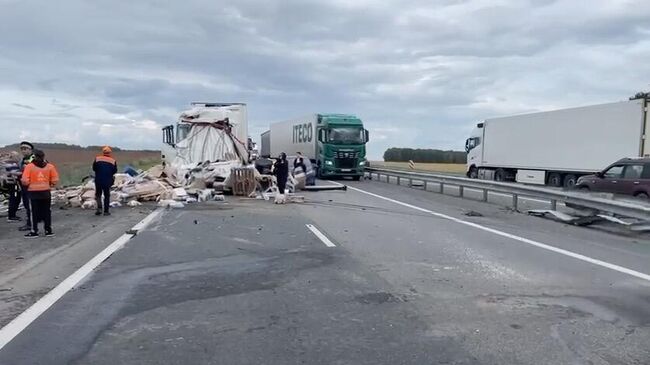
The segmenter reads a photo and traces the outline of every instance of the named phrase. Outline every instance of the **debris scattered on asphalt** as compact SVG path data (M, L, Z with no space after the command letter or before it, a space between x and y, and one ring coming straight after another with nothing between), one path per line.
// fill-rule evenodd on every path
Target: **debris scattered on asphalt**
M479 212L471 210L464 213L462 213L466 216L475 217L483 217L483 214Z
M17 256L16 258L15 256L15 260L22 260L25 258L21 256Z
M0 288L0 292L6 292L11 291L14 289L10 287L11 288Z

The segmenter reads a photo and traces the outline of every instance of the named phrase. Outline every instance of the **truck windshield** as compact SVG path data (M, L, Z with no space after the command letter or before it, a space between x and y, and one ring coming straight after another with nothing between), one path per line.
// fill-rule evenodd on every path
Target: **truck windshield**
M177 142L179 142L185 139L188 135L191 128L191 125L187 124L178 124L177 129Z
M329 129L327 138L328 142L336 144L360 144L364 143L364 130L360 128L340 127L337 127Z

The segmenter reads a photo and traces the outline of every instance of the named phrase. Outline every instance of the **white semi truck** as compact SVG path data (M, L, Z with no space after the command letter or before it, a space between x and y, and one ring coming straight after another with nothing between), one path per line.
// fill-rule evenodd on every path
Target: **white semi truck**
M247 108L246 104L240 103L226 103L192 102L191 109L181 112L177 123L163 128L163 143L161 151L163 165L187 165L210 161L240 160L245 163L249 160L252 146L249 140L248 131Z
M467 177L501 181L514 181L531 184L544 184L552 186L573 187L580 176L600 171L613 162L626 157L650 157L650 121L648 115L648 102L647 94L639 98L626 101L544 112L488 119L477 124L470 136L466 141L467 161Z

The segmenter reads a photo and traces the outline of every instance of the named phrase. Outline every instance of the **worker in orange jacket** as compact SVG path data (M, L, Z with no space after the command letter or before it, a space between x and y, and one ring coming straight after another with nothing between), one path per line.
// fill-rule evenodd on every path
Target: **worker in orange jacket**
M59 182L59 175L54 165L46 161L44 152L40 150L33 150L34 160L26 166L21 179L22 184L27 187L30 199L32 218L31 216L32 230L24 237L31 238L39 237L38 230L38 224L40 220L44 221L45 236L48 237L54 236L51 224L51 188Z
M95 157L92 167L95 174L95 195L97 206L95 215L102 215L102 205L103 207L103 214L106 216L110 215L109 209L110 205L110 190L113 184L114 184L115 176L118 170L116 161L112 155L112 149L108 146L104 146L102 149L102 154ZM103 196L103 203L102 200L102 194Z

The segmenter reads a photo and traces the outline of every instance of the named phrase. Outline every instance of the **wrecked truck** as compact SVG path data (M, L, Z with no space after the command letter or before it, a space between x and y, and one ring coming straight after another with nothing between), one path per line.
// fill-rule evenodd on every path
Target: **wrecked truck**
M163 128L163 144L161 150L161 155L163 166L178 165L188 165L206 162L232 161L239 160L245 164L249 162L249 154L247 108L246 104L240 103L219 103L191 102L191 109L181 112L177 123Z

